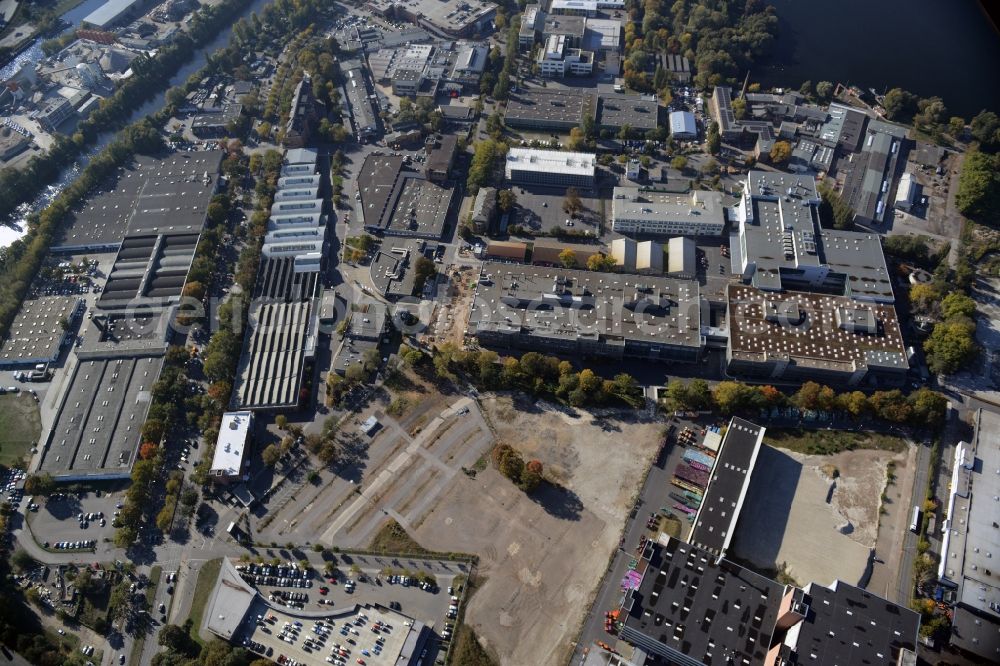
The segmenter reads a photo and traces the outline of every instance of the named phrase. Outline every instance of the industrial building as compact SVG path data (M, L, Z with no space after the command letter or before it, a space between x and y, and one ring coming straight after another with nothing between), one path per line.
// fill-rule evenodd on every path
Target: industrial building
M42 457L38 470L49 474L59 481L78 481L128 478L136 458L140 440L140 432L150 404L152 387L159 375L163 360L162 355L165 348L162 344L155 355L145 355L140 351L123 352L119 355L101 354L94 358L82 358L73 371L53 425L41 441Z
M880 239L876 234L822 229L819 220L820 199L814 177L753 170L749 172L740 201L734 209L737 228L731 241L733 273L741 274L744 281L764 290L798 289L847 296L856 300L893 304L894 294Z
M627 127L634 131L645 132L656 130L659 125L659 106L655 96L613 94L601 93L598 99L598 105L597 126L601 129L605 129L617 134L623 127Z
M299 403L306 364L315 357L322 290L321 276L327 251L326 240L326 218L322 212L323 199L317 186L301 187L301 179L314 179L318 157L316 149L297 148L285 152L282 179L284 187L279 186L261 253L261 260L253 291L248 318L249 332L238 367L235 391L240 410L270 410L296 407ZM286 210L302 205L307 207Z
M894 208L905 212L910 212L917 200L919 186L910 172L905 172L901 177L897 186L895 199Z
M424 174L413 169L404 156L368 155L362 165L358 179L359 189L358 205L361 211L366 231L383 235L422 238L433 240L441 239L454 193L453 188L442 186L426 179Z
M670 113L669 118L670 134L674 139L681 140L695 140L698 136L697 124L694 115L688 111L675 111Z
M908 356L894 308L890 304L866 303L842 296L801 292L780 292L762 291L751 286L730 284L727 288L727 369L730 374L758 378L821 382L851 386L885 380L889 383L900 383L909 369Z
M504 120L506 126L514 129L567 131L582 124L585 114L595 117L596 109L594 95L587 91L579 91L570 89L556 90L533 89L529 90L520 89L517 93L512 93L509 98Z
M721 236L725 227L725 218L721 192L696 190L688 194L672 194L634 187L614 187L612 203L612 228L617 232L625 234L642 234L676 236Z
M485 346L588 356L632 357L653 360L697 361L704 345L701 329L699 286L697 282L650 276L636 276L486 262L483 267L469 318L468 333Z
M144 0L109 0L89 14L83 19L83 23L105 30L111 27L125 23L139 17L145 4Z
M813 663L823 666L866 663L888 666L915 662L919 614L839 580L827 587L813 582L802 588L780 584L699 547L665 536L662 542L647 541L635 569L640 581L627 587L619 614L620 636L644 655L635 655L631 663L644 663L647 654L678 665Z
M695 241L686 237L678 236L668 240L667 259L667 274L673 277L692 279L697 278L697 249Z
M583 42L583 48L596 53L620 53L622 46L622 24L619 20L609 19L587 18L586 23L586 29Z
M597 0L553 0L550 4L550 12L554 15L577 16L593 17L597 15L598 4Z
M25 300L10 326L7 336L0 344L0 368L31 368L38 364L52 363L57 361L66 342L68 333L84 309L85 301L80 297L55 295Z
M53 243L53 252L84 252L116 250L126 236L190 234L201 234L208 205L218 186L218 175L224 151L199 152L178 152L164 158L137 156L134 163L122 169L116 181L107 191L95 195L73 216L62 238Z
M481 32L491 26L496 13L497 5L483 0L410 0L406 2L399 0L375 0L367 6L374 13L392 19L403 19L415 24L434 34L444 37L468 37Z
M181 234L139 234L127 236L122 242L103 289L97 301L97 306L104 310L140 307L159 307L175 304L180 301L184 285L197 248L200 232Z
M596 166L596 155L589 153L580 153L524 148L511 148L506 155L505 176L508 182L531 185L568 186L591 188L595 184Z
M369 270L372 282L383 296L390 300L395 300L412 296L415 288L415 262L421 256L432 257L437 245L430 246L426 241L417 239L387 239L373 259Z
M688 542L664 535L646 542L639 557L622 583L624 594L617 617L620 638L635 648L629 663L648 663L647 657L685 666L724 664L814 664L833 666L848 664L880 664L886 666L915 663L920 614L837 579L827 586L811 582L802 587L777 582L726 559L726 552L741 512L764 435L764 428L739 418L732 418L714 456Z
M855 222L863 225L884 223L891 216L894 202L892 198L893 185L900 167L905 165L909 141L906 137L907 128L878 120L869 120L860 151L850 165L845 167L847 175L842 195L855 212Z
M973 442L960 442L956 445L941 534L942 554L938 571L939 582L945 589L945 596L954 606L950 641L952 646L991 663L1000 662L1000 585L992 555L1000 552L997 523L997 498L1000 494L1000 416L991 411L980 409L976 412Z
M543 42L554 36L560 36L565 37L567 47L578 48L583 46L586 33L587 19L579 16L550 15L545 17L541 29Z
M254 417L251 411L223 413L208 478L217 483L227 483L245 480L250 461L248 450L252 445Z
M377 113L372 104L370 97L370 86L363 67L358 60L350 60L341 62L341 69L344 79L344 86L350 118L356 138L363 143L373 137L377 136L381 130Z
M765 428L733 416L718 448L701 502L695 515L688 542L719 557L725 556L730 545L749 486L752 474L763 440Z

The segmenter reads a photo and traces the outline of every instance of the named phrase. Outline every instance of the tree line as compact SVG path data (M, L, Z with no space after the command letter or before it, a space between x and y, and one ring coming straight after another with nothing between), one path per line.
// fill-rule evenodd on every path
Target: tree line
M674 378L667 384L662 404L666 410L712 410L726 416L745 414L751 415L764 409L793 407L803 410L843 412L855 418L873 417L897 424L909 423L934 428L943 424L948 400L941 394L926 388L921 388L907 395L898 389L875 391L867 394L859 390L848 390L839 393L832 388L809 380L790 396L771 385L748 384L738 381L721 381L712 388L705 380L695 379L688 382Z
M628 373L619 373L612 380L604 379L589 369L577 371L569 361L535 352L528 352L519 357L501 357L497 352L485 349L466 351L451 343L444 343L434 349L431 363L437 377L444 380L455 381L460 373L473 384L485 390L520 390L535 396L548 398L577 407L612 405L624 405L636 408L645 403L643 390ZM425 360L424 354L406 355L402 358L409 364L420 366Z

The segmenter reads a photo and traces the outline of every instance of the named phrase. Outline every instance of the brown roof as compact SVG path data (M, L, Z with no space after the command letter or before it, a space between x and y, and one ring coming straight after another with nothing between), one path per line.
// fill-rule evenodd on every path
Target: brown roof
M598 251L581 248L558 245L549 245L535 244L532 253L532 264L537 265L553 265L555 266L562 265L558 255L567 248L573 250L576 256L578 267L585 267L589 257L599 253Z
M522 242L491 241L488 245L486 255L487 258L512 260L524 262L527 250L527 245Z

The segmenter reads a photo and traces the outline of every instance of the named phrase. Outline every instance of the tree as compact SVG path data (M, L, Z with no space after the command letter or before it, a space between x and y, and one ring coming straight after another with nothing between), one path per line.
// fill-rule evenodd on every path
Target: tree
M152 442L145 442L140 446L139 453L140 459L147 460L151 459L158 453L158 445Z
M17 548L11 557L11 563L15 570L22 573L35 565L35 560L23 548Z
M721 149L721 137L718 125L716 122L712 121L709 125L706 134L707 147L710 154L717 155Z
M193 641L188 631L179 626L172 624L166 624L160 631L158 639L159 645L166 647L175 652L186 654L193 652L192 647Z
M43 472L44 473L35 474L27 477L24 485L24 490L27 495L49 495L55 490L55 482L53 478L50 474Z
M284 430L287 428L288 422L287 416L283 414L280 414L275 417L275 426L280 430Z
M516 194L510 189L499 190L497 197L498 197L498 207L503 212L510 212L516 205L517 201Z
M274 467L282 455L282 453L278 446L272 443L263 450L261 454L264 464L270 467Z
M790 158L792 150L791 144L787 141L775 141L769 154L771 161L775 164L784 164Z
M918 284L910 287L909 294L909 300L912 308L915 312L922 313L929 313L933 307L940 299L940 295L936 287L932 284Z
M886 113L886 117L891 120L905 120L911 118L916 111L918 98L909 92L899 88L893 88L886 93L883 103Z
M364 366L360 363L355 363L348 366L345 370L345 374L344 376L346 381L351 384L356 384L363 380L365 376Z
M965 121L963 117L954 116L949 119L948 126L949 133L955 138L957 139L961 138L965 131Z
M573 216L583 209L583 206L579 191L576 187L569 187L566 191L563 204L563 210Z
M834 89L834 84L828 81L821 81L816 84L816 93L821 101L829 101L832 97Z
M970 297L958 291L949 294L942 299L940 304L942 317L947 320L957 317L973 318L976 313L976 302Z
M671 161L671 167L677 171L684 172L688 164L688 160L684 155L679 155L674 157Z
M970 132L973 138L985 147L994 148L1000 145L1000 117L995 112L984 110L974 117L970 124Z
M972 219L987 222L995 222L1000 212L1000 155L990 155L980 150L972 149L967 152L959 179L959 185L956 197L956 204L962 214Z
M936 374L951 374L959 370L973 360L979 351L974 339L975 325L961 317L937 323L928 339L923 343L929 369Z
M800 94L806 97L810 97L813 92L813 86L811 81L807 80L802 83L799 89Z
M587 139L586 135L582 129L578 127L573 127L570 131L569 137L566 145L568 150L573 151L580 151L585 145Z
M414 294L418 295L422 293L426 281L436 275L437 271L433 261L422 255L416 259L415 265Z
M943 425L947 410L948 401L943 395L927 388L920 388L909 395L908 400L912 409L913 417L927 427L936 428Z

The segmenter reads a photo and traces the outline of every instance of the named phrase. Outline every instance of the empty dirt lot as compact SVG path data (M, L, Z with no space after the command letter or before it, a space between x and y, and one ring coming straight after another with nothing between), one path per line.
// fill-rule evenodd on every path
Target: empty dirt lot
M806 455L766 446L760 452L730 553L763 568L777 568L784 562L788 574L802 584L812 581L828 586L835 578L855 585L862 582L871 550L876 545L881 497L886 481L887 463L894 461L897 476L907 467L911 451L896 453L874 450L847 451L828 456ZM838 474L836 479L830 478L835 467Z
M514 406L509 397L484 398L482 408L500 440L520 450L526 459L538 458L545 466L547 475L558 480L562 487L546 485L530 498L490 467L471 479L458 474L411 533L427 549L473 552L480 555L481 587L472 598L465 618L500 657L503 664L529 666L562 663L568 658L572 641L614 549L642 477L662 438L663 424L628 411L627 420L597 419L584 412L570 413L560 408L532 401Z

